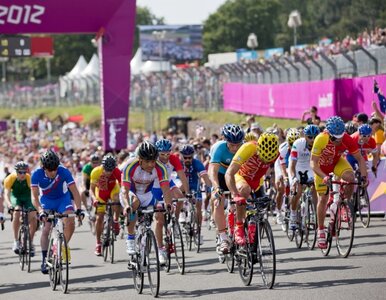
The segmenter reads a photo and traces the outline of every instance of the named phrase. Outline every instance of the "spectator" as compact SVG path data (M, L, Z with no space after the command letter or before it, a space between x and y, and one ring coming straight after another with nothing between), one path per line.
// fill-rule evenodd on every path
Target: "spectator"
M255 124L255 117L253 115L249 115L248 117L247 115L246 121L248 128L247 126L246 133L249 133L251 130L251 126L254 122Z
M367 124L368 122L368 115L364 113L359 113L355 115L354 114L352 121L353 123L359 127L360 125Z
M316 106L312 106L310 110L304 112L301 120L302 124L315 125L319 125L321 121L321 119L317 114L317 108ZM305 120L306 115L310 115L310 117Z
M252 123L250 128L250 132L256 133L254 134L258 137L262 134L264 130L261 125L257 122L253 123Z
M372 118L371 118L369 123L372 128L372 133L377 145L377 148L380 154L382 144L385 140L384 135L384 131L381 125L382 123L382 122L378 117L374 117Z

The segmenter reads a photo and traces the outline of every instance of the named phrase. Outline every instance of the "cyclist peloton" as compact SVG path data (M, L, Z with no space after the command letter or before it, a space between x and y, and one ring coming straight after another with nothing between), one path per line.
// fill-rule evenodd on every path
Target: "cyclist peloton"
M336 115L327 120L325 131L319 134L316 138L313 145L311 153L311 167L314 173L314 181L316 190L318 194L317 216L318 220L318 247L324 250L327 246L326 239L326 235L324 223L327 203L329 196L326 194L327 190L327 185L330 179L329 175L332 171L338 177L348 182L353 182L355 178L353 170L348 162L341 155L347 150L358 162L363 183L367 184L367 172L365 162L358 149L358 145L351 136L345 133L345 125L342 119ZM351 199L354 189L354 185L348 185L344 188L347 199Z
M235 241L238 244L242 246L245 244L244 222L246 215L246 199L250 196L252 192L258 192L258 196L263 196L263 189L260 189L263 183L263 177L273 165L279 154L279 144L278 137L271 133L262 133L257 141L251 141L244 144L240 147L234 156L231 163L226 172L225 177L226 183L236 203L236 218Z
M93 204L96 208L96 221L95 225L96 239L95 255L100 256L101 254L101 237L103 229L104 217L106 209L106 205L97 205L105 203L110 199L114 202L119 202L119 197L121 177L121 172L117 167L116 159L110 154L106 154L103 158L100 166L94 168L90 175L90 181L91 183L90 190L93 201ZM120 230L119 219L121 206L113 206L113 224L114 232L117 236Z
M48 150L40 156L41 166L34 171L31 176L31 187L33 204L39 214L40 221L46 221L47 211L51 210L58 213L71 214L76 208L76 213L79 217L84 215L81 209L81 202L80 195L73 178L71 172L60 164L59 158L53 150ZM48 270L45 261L47 255L48 243L48 238L51 226L50 222L45 222L42 232L40 241L42 252L42 259L41 272L48 275ZM64 234L68 246L75 229L74 217L64 219ZM71 258L69 245L67 251L68 256L64 258L70 262ZM72 203L70 191L73 197L74 205Z
M100 159L99 155L96 153L92 155L91 156L90 162L85 165L82 169L82 174L83 186L84 190L82 191L81 196L82 203L86 210L89 211L90 209L90 205L91 204L87 203L87 200L90 195L90 177L92 170L96 167L100 165Z
M151 142L145 141L137 148L137 157L130 158L127 162L123 170L122 175L121 200L123 203L125 216L130 210L130 217L140 207L155 206L157 201L152 192L152 188L155 180L158 180L163 194L163 199L168 207L171 207L172 199L167 170L164 164L157 160L159 154L157 149ZM131 219L128 226L127 247L126 251L130 255L135 254L135 228L137 217ZM163 247L162 232L164 215L159 212L155 214L156 224L155 233L159 249ZM165 262L167 257L161 256L167 254L160 252L159 260Z
M181 147L180 153L183 163L184 172L188 180L190 189L189 193L194 193L196 202L195 202L197 214L197 221L200 228L202 224L202 196L200 184L200 178L204 181L207 188L211 188L212 185L210 181L206 170L203 164L199 159L193 158L195 151L192 145L187 144ZM200 237L200 243L203 244L203 239L204 238Z
M30 252L33 257L35 253L35 248L33 244L33 240L37 226L36 217L36 211L31 200L31 176L28 174L29 170L28 164L23 161L18 161L14 167L15 171L6 177L4 181L4 198L10 212L15 209L18 210L22 208L32 210L29 214L28 218L29 222L29 227L31 242L31 249ZM19 244L18 237L20 225L20 219L21 211L13 211L13 219L14 243L12 249L18 255L20 246Z
M216 250L226 255L229 251L230 243L226 230L226 220L224 210L225 207L223 199L223 191L229 191L225 179L225 173L235 154L241 146L243 142L245 134L240 126L233 124L225 124L222 130L223 141L219 141L214 144L211 149L211 158L208 171L209 177L212 183L212 196L211 200L214 204L214 209L213 214L219 236L219 245Z
M277 192L275 200L277 205L277 214L276 221L280 226L283 222L284 218L282 211L283 195L284 197L285 190L290 185L287 171L291 149L293 144L296 140L300 138L300 132L295 128L290 128L287 132L286 141L279 146L279 156L274 165L275 175L275 184Z
M300 177L299 172L306 173L307 175L308 181L313 181L314 177L313 172L310 165L311 154L311 150L315 140L316 136L320 133L320 128L316 125L308 125L303 129L304 137L296 140L293 145L291 149L290 159L289 164L289 170L291 190L293 195L291 202L290 227L292 230L296 230L297 224L297 211L298 204L302 194L301 190L301 186L299 181ZM315 189L312 189L313 194L314 204L317 205L317 197ZM295 190L297 192L295 195Z

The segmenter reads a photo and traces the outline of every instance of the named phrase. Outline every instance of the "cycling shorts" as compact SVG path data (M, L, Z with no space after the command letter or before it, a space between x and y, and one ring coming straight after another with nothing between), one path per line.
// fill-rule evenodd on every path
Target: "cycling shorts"
M63 213L66 211L74 211L74 209L71 198L69 197L61 197L63 198L51 199L41 199L40 202L41 205L44 210L50 210L54 211L58 213Z
M35 209L32 203L31 199L21 199L17 198L12 195L11 196L11 203L14 208L18 207L16 206L24 207L26 209L30 209L35 210Z
M114 202L118 202L119 201L119 197L120 189L119 184L116 184L113 189L114 190L108 191L99 191L97 187L96 188L96 195L98 202L105 203L106 203L107 200L110 199ZM105 213L106 209L106 207L105 205L101 205L96 208L96 213ZM109 195L108 193L109 191Z
M345 172L350 171L352 172L353 170L351 166L347 160L342 157L341 156L337 163L333 169L333 173L338 177L342 177L342 176ZM326 194L327 190L327 186L323 183L323 178L319 177L316 173L315 176L314 181L316 189L316 190L319 195L323 195Z
M250 186L252 191L256 191L260 189L264 182L264 178L262 177L259 179L257 179L252 181L248 181L242 176L238 173L236 173L235 176L235 180L237 189L239 190L241 186L245 185L249 185Z

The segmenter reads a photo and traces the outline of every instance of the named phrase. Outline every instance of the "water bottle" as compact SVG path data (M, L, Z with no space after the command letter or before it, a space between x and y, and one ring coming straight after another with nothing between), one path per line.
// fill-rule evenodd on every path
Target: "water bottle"
M228 215L228 227L230 232L230 236L231 234L233 237L234 231L234 227L235 223L234 221L235 213L229 210Z
M249 243L252 244L254 243L255 236L256 230L256 222L254 220L250 220L248 223L248 235Z

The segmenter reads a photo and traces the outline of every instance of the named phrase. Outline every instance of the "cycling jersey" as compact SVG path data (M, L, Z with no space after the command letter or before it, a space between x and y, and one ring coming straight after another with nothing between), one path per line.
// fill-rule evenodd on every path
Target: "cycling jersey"
M367 143L364 143L360 141L360 137L359 132L355 132L355 133L351 135L351 136L355 142L356 143L358 144L360 152L362 156L365 160L366 161L368 160L367 153L371 153L373 154L378 152L378 151L375 139L372 137L370 137ZM347 154L346 158L347 160L354 169L356 169L357 161L351 154Z
M210 151L210 155L211 159L210 158L210 163L220 164L219 173L221 174L225 174L226 170L229 166L231 162L234 155L234 154L230 152L227 146L227 142L225 141L217 141L212 147Z
M189 183L189 186L192 192L193 190L196 194L195 198L197 199L201 199L202 198L201 194L200 185L200 176L202 176L207 173L207 172L202 162L197 159L193 158L192 163L188 168L185 164L184 167L183 165L185 174Z
M286 140L284 143L280 144L279 149L279 156L275 162L274 166L275 172L275 181L279 181L282 177L283 176L282 172L281 165L285 165L286 169L288 166L289 158L290 154L290 150L291 150L290 146Z
M290 158L290 163L291 165L291 161L296 161L295 174L296 178L300 179L299 171L300 172L305 173L306 170L307 172L308 178L310 181L313 180L313 172L310 166L311 151L309 149L305 138L301 138L297 140L296 140L293 145L291 149ZM294 178L290 178L291 185Z
M93 167L91 163L87 163L82 169L82 173L84 173L88 175L89 176L90 176L93 169Z
M160 161L159 162L164 165L167 171L167 175L169 179L171 187L173 186L174 187L175 185L171 178L173 170L177 172L183 170L183 167L180 160L178 155L173 153L171 154L170 154L168 162L166 163L165 164ZM153 188L156 189L160 189L160 184L158 180L155 180Z
M119 194L119 187L121 180L121 171L116 167L108 178L103 171L103 166L98 166L93 169L90 175L90 179L91 183L96 185L96 196L98 200L106 201L113 198L115 194Z
M354 141L352 137L345 132L339 145L334 145L330 140L328 132L323 132L318 135L315 140L311 151L312 155L319 156L319 164L322 171L326 174L333 172L334 168L338 162L343 153L347 150L352 154L359 153L358 144Z
M122 185L129 188L131 192L135 194L140 201L143 207L147 206L151 203L153 199L152 188L155 181L158 180L160 186L168 185L169 180L168 175L167 169L161 162L157 161L155 167L151 173L144 170L140 167L139 159L135 157L129 159L126 165L123 170L122 175Z
M243 178L251 187L254 190L258 189L262 182L262 178L273 163L277 157L276 157L270 162L266 163L261 160L257 153L257 141L249 141L251 142L244 143L239 149L234 156L232 161L240 166L240 168L236 174L236 183L239 181L237 178L239 176Z
M11 191L10 199L13 207L20 206L24 207L28 209L29 208L34 209L31 199L31 179L30 174L26 173L26 179L21 181L17 179L17 173L12 173L6 177L4 181L4 189Z

